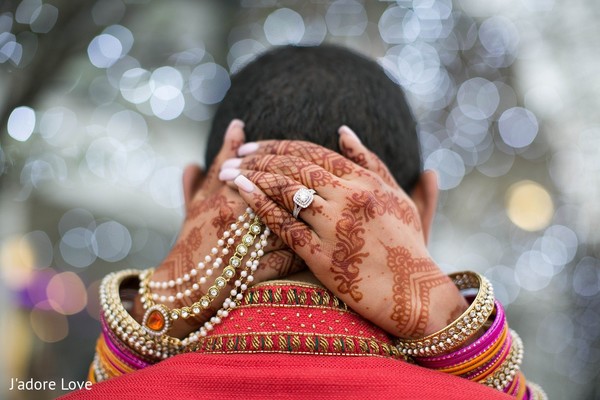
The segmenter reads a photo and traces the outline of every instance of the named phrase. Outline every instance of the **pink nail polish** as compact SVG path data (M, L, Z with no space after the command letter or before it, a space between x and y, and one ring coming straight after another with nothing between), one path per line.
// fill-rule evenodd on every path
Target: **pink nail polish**
M224 170L230 168L239 168L242 162L242 159L238 158L232 158L223 162L223 163L221 166L221 170Z
M219 180L224 181L229 181L233 180L240 175L240 169L228 168L226 169L222 169L219 174Z
M359 142L361 142L361 140L360 139L352 129L345 125L343 125L339 128L338 133L341 134L345 134L353 138Z
M249 179L242 175L238 175L234 180L234 182L238 188L239 188L245 192L250 193L254 191L255 186Z
M244 144L238 148L238 155L241 156L245 156L254 153L259 148L259 144L254 142Z

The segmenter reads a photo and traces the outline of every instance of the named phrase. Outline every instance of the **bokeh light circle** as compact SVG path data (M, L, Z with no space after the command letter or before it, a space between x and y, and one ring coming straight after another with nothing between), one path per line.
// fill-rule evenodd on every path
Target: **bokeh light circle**
M437 172L438 178L438 187L442 190L448 190L458 186L464 177L466 171L464 163L461 157L454 151L447 149L440 149L431 153L427 158L424 164L425 170L433 170Z
M46 289L46 293L50 306L57 312L66 315L73 315L83 310L87 304L87 290L80 277L72 272L68 271L54 275L50 280Z
M118 60L122 55L123 47L119 39L109 34L100 34L93 39L90 43L87 50L90 61L93 65L99 68L108 68L118 61Z
M149 81L151 73L143 68L134 68L125 72L122 76L119 84L120 92L124 99L134 104L139 104L148 100L152 94L152 90Z
M492 82L480 77L470 79L462 83L457 93L457 101L462 112L468 117L472 119L479 120L490 118L494 113L499 105L500 99L497 87Z
M130 234L126 227L114 221L110 221L101 224L96 228L93 235L92 246L94 253L100 258L106 261L113 262L119 261L126 257L131 249L132 241Z
M52 343L60 341L66 338L69 332L69 327L67 318L62 314L56 312L35 308L37 309L32 310L29 317L32 330L41 341L48 343Z
M92 252L92 238L93 232L88 229L82 227L79 227L68 230L61 239L59 247L61 255L67 263L75 267L82 268L87 267L93 263L96 259L96 255Z
M505 111L498 120L498 128L504 143L514 148L522 148L531 144L537 136L539 127L538 122L534 114L530 111L521 107L515 107Z
M520 228L527 231L536 231L547 227L549 224L554 214L554 205L551 197L547 190L538 183L528 180L524 180L514 184L507 190L505 204L507 213L511 221Z
M300 43L305 32L305 26L301 15L294 11L288 8L279 8L271 13L266 19L263 27L266 39L273 45L277 45L296 44Z
M31 108L26 106L22 106L14 109L9 116L7 126L8 134L14 139L23 142L30 138L34 130L36 122L36 118L35 111Z
M547 287L555 274L554 266L548 262L545 256L540 251L532 250L523 253L519 258L515 266L515 278L518 285L527 290L532 291L538 291Z
M192 96L197 100L204 104L215 104L221 101L225 95L231 84L228 72L224 68L217 64L213 63L206 63L200 65L193 70L189 79L189 86Z
M573 288L576 293L584 297L592 297L598 295L600 292L600 260L592 257L584 257L577 265L574 272L573 281Z
M336 0L328 8L325 18L328 30L333 36L359 36L363 34L368 24L368 20L366 11L364 7L360 2L353 0Z

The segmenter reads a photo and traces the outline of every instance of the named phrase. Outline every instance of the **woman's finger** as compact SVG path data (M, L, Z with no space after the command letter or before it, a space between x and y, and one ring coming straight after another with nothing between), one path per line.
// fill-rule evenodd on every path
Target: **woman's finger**
M267 172L253 171L244 171L243 175L249 179L269 197L295 217L304 221L317 232L322 231L324 227L323 224L333 218L329 217L333 212L325 197L321 195L321 191L316 191L310 187L302 183L283 175L273 174Z
M276 155L297 157L318 165L335 176L339 177L343 177L352 173L357 168L355 164L338 153L319 145L304 141L276 140L263 141L247 143L241 146L238 150L238 157Z
M399 187L386 165L380 160L378 156L365 147L353 130L347 126L343 125L338 129L339 137L339 144L343 155L362 167L376 173L381 178L389 185L394 188L398 188Z
M321 195L321 192L317 192L310 187L287 176L273 173L258 171L243 171L235 170L229 177L233 180L241 174L254 183L265 194L278 205L294 216L295 209L298 213L297 217L300 218L317 231L324 228L322 223L332 218L329 217L332 213L331 207L327 204L326 196ZM297 203L303 204L302 196L306 197L306 201L310 200L309 204L305 207L300 207ZM223 170L220 176L221 177L231 170ZM331 188L328 192L333 192Z
M275 234L289 247L304 260L320 251L322 245L321 240L317 234L305 223L293 217L287 210L283 208L268 196L250 180L243 175L239 175L234 181L239 190L240 195L248 205Z
M343 190L348 190L348 186L349 182L336 176L320 166L302 158L291 156L267 155L262 155L241 159L240 163L225 162L224 167L219 176L220 180L223 176L230 176L236 172L227 172L228 169L249 170L261 172L267 172L280 175L284 175L302 184L307 187L321 192L322 196L326 198L330 196L334 196L336 191ZM237 165L237 168L227 168L228 165Z

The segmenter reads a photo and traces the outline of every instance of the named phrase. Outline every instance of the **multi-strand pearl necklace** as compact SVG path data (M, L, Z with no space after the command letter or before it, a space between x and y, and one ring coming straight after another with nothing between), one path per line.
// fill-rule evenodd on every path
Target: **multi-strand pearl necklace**
M253 273L258 269L260 258L264 255L264 251L270 231L267 227L263 228L260 221L251 210L247 209L245 214L237 218L242 225L242 229L235 223L230 226L231 231L224 232L223 237L219 239L217 245L222 248L222 256L216 258L210 267L206 269L206 264L212 262L212 257L219 253L217 247L211 248L211 254L205 257L204 262L200 262L196 268L180 277L169 281L160 282L151 280L153 269L144 272L140 277L140 290L142 305L146 311L144 316L142 325L148 334L156 336L164 335L170 328L174 320L199 315L210 307L214 299L219 296L220 292L237 273L241 269L239 277L234 283L234 287L215 316L211 317L200 330L191 334L183 341L190 343L198 340L198 336L205 336L214 326L222 321L243 297L243 294L254 279ZM156 301L180 299L186 296L191 296L192 290L188 289L173 296L157 296L151 292L151 288L164 288L173 287L177 284L190 281L192 276L197 276L199 271L204 271L204 275L199 278L192 286L193 291L200 290L200 284L206 283L208 277L213 276L213 269L218 268L223 265L223 256L228 255L235 242L234 237L241 237L241 242L236 245L234 254L230 257L227 265L201 298L188 307L183 307L179 309L169 309L165 304L157 304ZM249 258L244 264L244 259L248 254ZM249 216L251 222L245 222ZM258 235L259 240L254 244Z
M251 252L249 260L245 262L245 267L240 273L239 277L234 283L234 288L230 292L230 296L225 299L221 308L217 311L216 315L212 317L197 331L192 333L182 341L182 345L186 346L191 343L198 341L199 337L204 336L213 329L215 325L220 324L224 318L228 317L230 310L234 309L243 298L245 292L254 280L254 272L259 268L260 259L264 253L263 249L267 243L267 239L270 234L270 229L266 226L264 231L260 236L260 240L255 246L256 251Z
M204 276L200 276L191 286L183 290L179 291L174 295L160 295L156 293L152 293L152 300L156 302L159 301L162 303L168 302L172 303L185 297L189 297L195 292L199 290L201 285L205 284L208 277L212 276L215 269L221 267L223 263L223 257L229 255L231 246L235 243L235 238L242 236L243 230L248 230L251 224L245 220L249 219L251 221L256 217L251 208L247 208L245 213L237 218L237 222L231 224L228 230L224 231L221 238L217 242L217 246L212 248L209 254L193 268L188 272L181 276L167 281L159 281L149 280L148 285L149 289L164 289L179 287L187 283L204 272ZM219 248L221 248L221 255L217 256L219 253Z

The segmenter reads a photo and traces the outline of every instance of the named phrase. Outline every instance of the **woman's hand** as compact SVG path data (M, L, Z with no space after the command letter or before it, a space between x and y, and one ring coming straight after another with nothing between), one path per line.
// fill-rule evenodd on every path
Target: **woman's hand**
M435 264L427 252L424 228L414 203L398 186L385 166L374 154L367 150L349 128L341 128L340 133L340 147L348 158L317 145L300 141L267 141L246 144L238 149L238 154L244 158L225 161L220 174L222 180L232 180L238 186L240 195L282 241L301 257L319 280L357 312L394 335L405 338L418 338L437 331L466 309L466 303L451 281ZM300 211L298 219L291 216L295 206L293 199L295 193L302 188L314 189L316 193L310 206Z
M198 166L188 167L184 173L184 195L186 202L186 216L177 241L165 259L153 274L152 280L160 282L174 280L187 274L201 261L211 254L211 249L216 246L224 231L242 215L248 206L236 191L226 185L218 179L219 166L228 158L235 156L237 148L244 142L243 122L234 119L227 130L222 148L206 176ZM305 267L301 259L292 252L273 234L269 239L265 254L261 259L259 268L254 275L255 282L283 277ZM199 328L201 324L216 313L233 286L221 290L220 296L213 300L212 308L198 317L176 320L169 334L180 338ZM215 274L190 295L173 301L159 301L172 309L191 305L203 296L221 271L215 269ZM152 293L167 297L176 296L178 292L184 293L197 278L173 287L152 289ZM144 313L141 302L136 301L132 314L139 322Z

